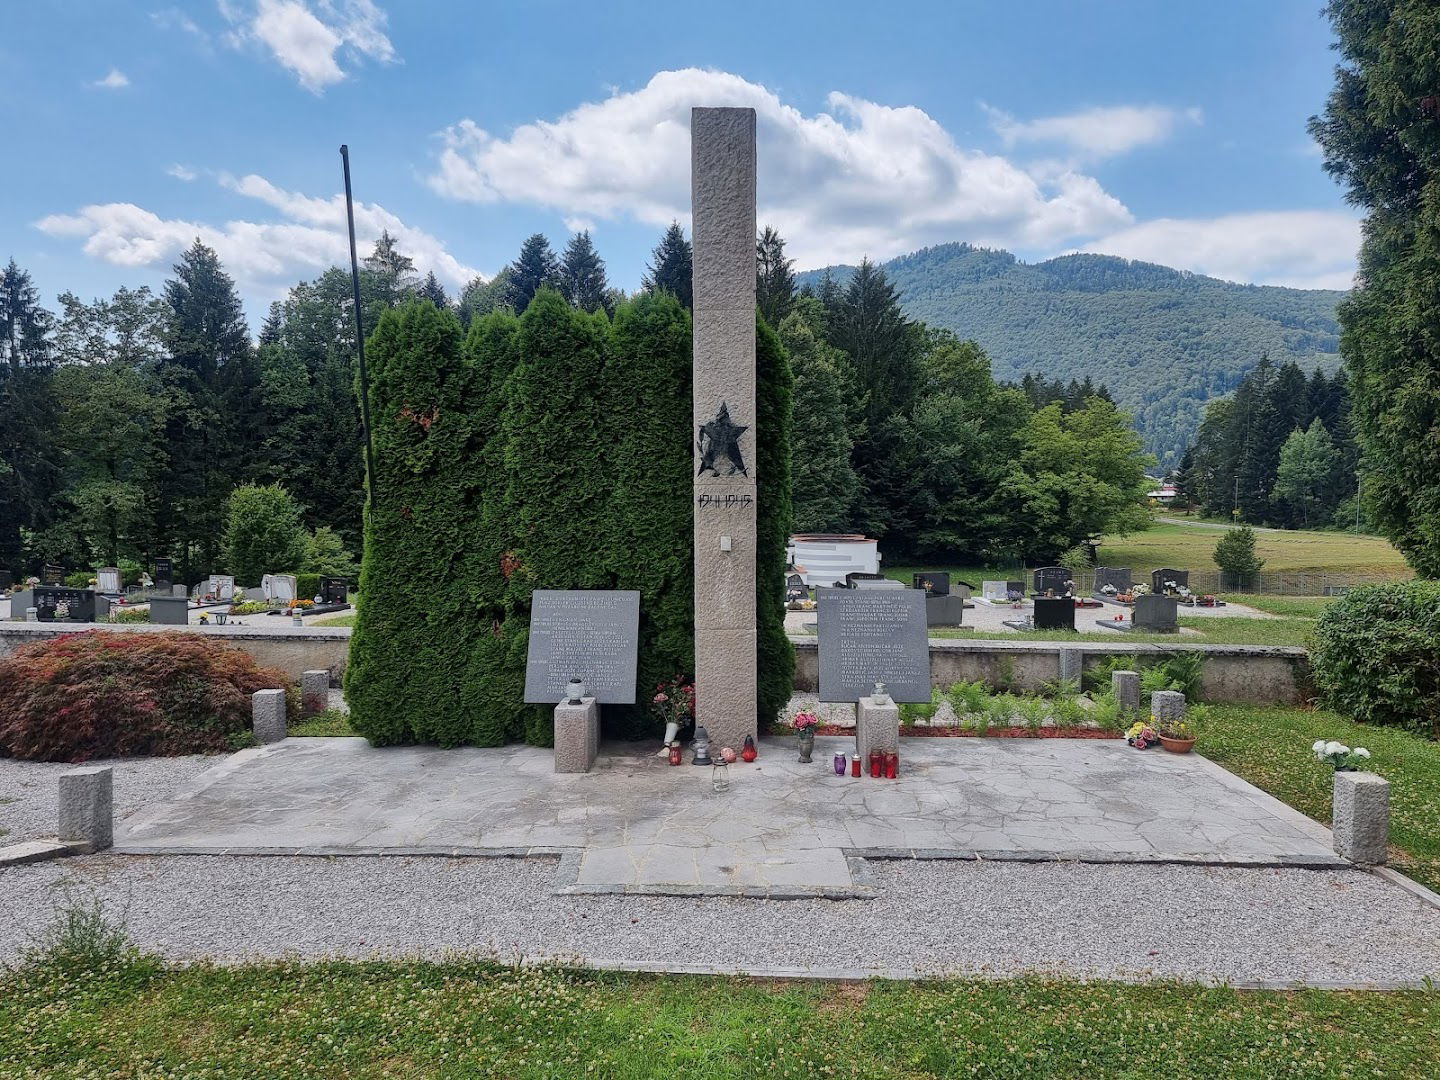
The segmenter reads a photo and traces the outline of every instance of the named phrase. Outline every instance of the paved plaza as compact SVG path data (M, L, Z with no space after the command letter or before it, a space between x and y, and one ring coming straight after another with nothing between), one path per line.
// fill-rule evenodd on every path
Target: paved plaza
M1116 861L1335 866L1328 830L1199 756L1135 750L1118 740L904 739L901 777L895 780L838 777L831 768L832 753L853 750L851 738L821 737L811 765L799 764L793 740L763 739L758 763L732 765L729 790L715 792L709 767L670 766L640 745L608 746L589 774L556 775L548 750L519 746L490 749L374 748L360 738L299 739L237 753L198 778L192 790L139 812L117 825L116 850L125 853L559 855L556 888L571 891L780 896L869 895L863 858Z

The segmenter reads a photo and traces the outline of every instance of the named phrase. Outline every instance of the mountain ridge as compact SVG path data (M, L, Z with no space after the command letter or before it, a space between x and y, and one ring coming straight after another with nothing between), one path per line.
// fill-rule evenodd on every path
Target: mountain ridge
M1266 352L1277 364L1293 359L1307 372L1318 366L1330 373L1339 366L1336 306L1346 292L1236 283L1158 264L1082 252L1028 264L1010 252L956 242L928 247L881 263L909 316L977 341L990 357L996 379L1016 380L1029 371L1064 381L1086 378L1106 385L1120 405L1134 414L1136 425L1163 468L1173 465L1196 432L1206 403L1229 392ZM817 286L827 270L842 285L855 267L844 264L797 273L797 283Z

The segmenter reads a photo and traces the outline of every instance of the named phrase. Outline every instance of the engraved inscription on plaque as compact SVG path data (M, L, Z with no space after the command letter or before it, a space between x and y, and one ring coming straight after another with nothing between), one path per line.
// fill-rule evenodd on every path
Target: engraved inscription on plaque
M827 702L853 702L872 693L875 682L884 682L890 695L898 702L926 702L932 699L924 593L904 588L891 590L818 589L819 698Z
M525 694L526 703L553 704L563 699L570 678L577 675L586 685L586 694L603 704L634 704L636 698L639 591L567 590L535 590L532 598Z

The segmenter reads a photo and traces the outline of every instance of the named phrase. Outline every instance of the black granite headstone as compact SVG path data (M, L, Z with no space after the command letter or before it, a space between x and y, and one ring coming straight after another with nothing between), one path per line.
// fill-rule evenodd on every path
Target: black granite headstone
M1036 630L1075 630L1075 612L1074 599L1067 597L1051 597L1037 596L1034 600L1034 626Z
M930 596L942 596L950 594L950 576L948 572L923 572L913 574L913 587L924 591Z
M1189 571L1169 568L1161 568L1152 572L1151 579L1151 588L1154 593L1164 594L1166 590L1165 582L1172 582L1177 586L1189 587Z
M603 704L633 704L636 700L639 591L569 590L537 590L533 591L525 691L526 703L553 704L564 698L569 680L577 675L586 685L586 694Z
M159 590L169 590L173 585L173 563L171 559L158 557L155 561L154 587Z
M1151 593L1136 597L1131 621L1135 630L1160 633L1178 633L1178 602L1172 597Z
M1048 593L1052 593L1057 596L1067 595L1067 585L1072 579L1072 573L1065 567L1052 566L1035 569L1033 577L1034 583L1034 592L1039 596L1044 596Z
M1096 567L1094 571L1094 592L1097 596L1102 594L1106 585L1113 586L1116 594L1129 593L1133 585L1131 568Z
M37 618L43 622L61 621L90 623L95 621L95 595L91 590L41 585L33 589L33 605L37 610Z
M858 581L871 581L886 580L886 575L878 573L856 572L850 572L845 575L845 581L847 586L851 588L855 588Z
M872 693L876 682L885 682L889 693L897 702L926 702L932 699L925 595L916 589L888 589L825 590L818 593L819 698L826 702L854 702Z
M338 604L342 605L348 603L349 579L344 577L321 576L320 581L320 594L324 605Z
M41 584L47 586L63 586L66 572L64 567L57 564L45 563L42 569Z

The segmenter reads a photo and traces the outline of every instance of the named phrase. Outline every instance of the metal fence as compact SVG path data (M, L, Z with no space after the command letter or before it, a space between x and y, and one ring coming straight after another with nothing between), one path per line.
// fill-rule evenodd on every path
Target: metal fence
M1217 570L1190 570L1188 587L1197 594L1239 594L1305 596L1335 596L1361 585L1385 583L1404 579L1404 575L1391 573L1355 574L1326 573L1291 571L1261 571L1244 583ZM1086 572L1076 577L1077 593L1088 596L1093 591L1093 573ZM1138 583L1149 584L1149 571L1136 571L1132 578ZM1024 572L1028 590L1033 582L1033 569Z

